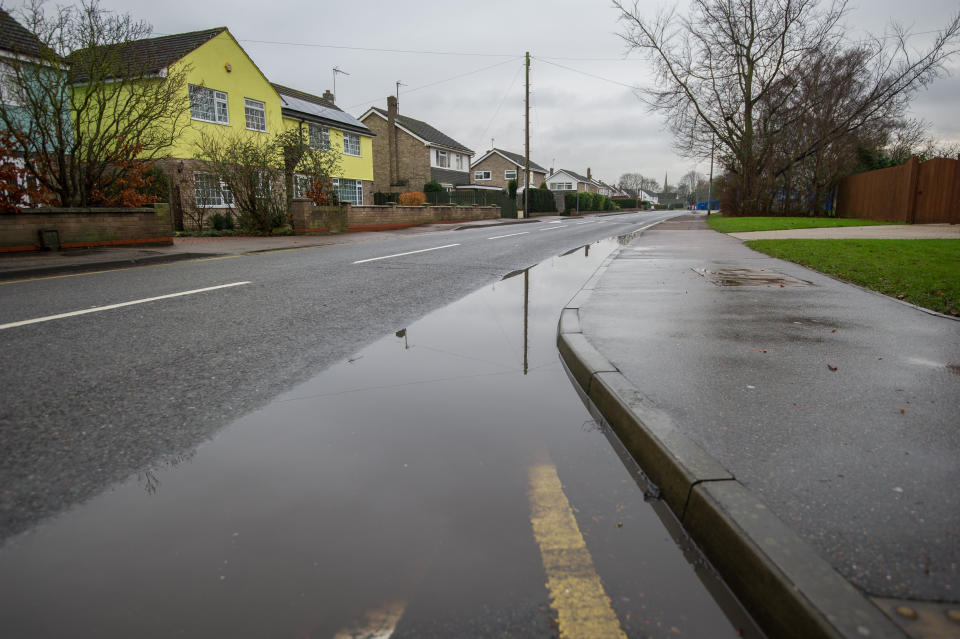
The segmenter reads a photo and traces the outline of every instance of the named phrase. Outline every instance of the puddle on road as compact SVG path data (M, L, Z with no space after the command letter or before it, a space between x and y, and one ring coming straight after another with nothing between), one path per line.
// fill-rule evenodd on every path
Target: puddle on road
M379 341L226 428L175 466L146 472L6 543L0 550L0 633L4 636L348 637L354 628L392 623L393 637L503 636L556 637L540 552L532 534L528 473L536 465L553 464L616 616L629 637L737 635L636 485L635 477L572 389L554 346L560 310L619 242L612 239L570 252L484 288Z

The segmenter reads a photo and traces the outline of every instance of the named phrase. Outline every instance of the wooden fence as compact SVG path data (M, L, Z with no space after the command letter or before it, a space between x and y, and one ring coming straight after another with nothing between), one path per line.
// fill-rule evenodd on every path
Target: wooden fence
M853 175L843 180L838 188L837 212L839 216L872 220L923 224L936 223L960 223L960 159L939 158L921 162L913 156L905 165Z

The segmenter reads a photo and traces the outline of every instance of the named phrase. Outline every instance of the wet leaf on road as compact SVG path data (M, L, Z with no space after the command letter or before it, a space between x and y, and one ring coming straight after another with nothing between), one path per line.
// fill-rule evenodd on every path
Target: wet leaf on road
M839 368L831 364L827 364L828 369L832 371L837 371L838 369Z

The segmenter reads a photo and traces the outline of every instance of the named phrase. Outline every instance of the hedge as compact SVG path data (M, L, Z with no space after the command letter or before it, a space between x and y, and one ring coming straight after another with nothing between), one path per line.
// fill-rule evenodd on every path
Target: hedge
M529 197L529 212L556 212L556 202L553 193L550 191L532 188L528 191ZM519 196L522 202L523 195Z

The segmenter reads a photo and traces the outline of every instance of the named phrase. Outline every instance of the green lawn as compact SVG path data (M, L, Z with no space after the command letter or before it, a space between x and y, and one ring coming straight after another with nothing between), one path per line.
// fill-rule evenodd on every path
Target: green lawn
M780 240L758 240L744 242L751 248L778 258L788 260L920 306L954 316L960 315L960 239L895 240L891 239L784 239Z
M756 231L807 228L821 228L847 226L860 226L890 224L891 223L847 218L805 217L725 217L713 213L708 219L708 223L712 229L725 233L732 233Z

